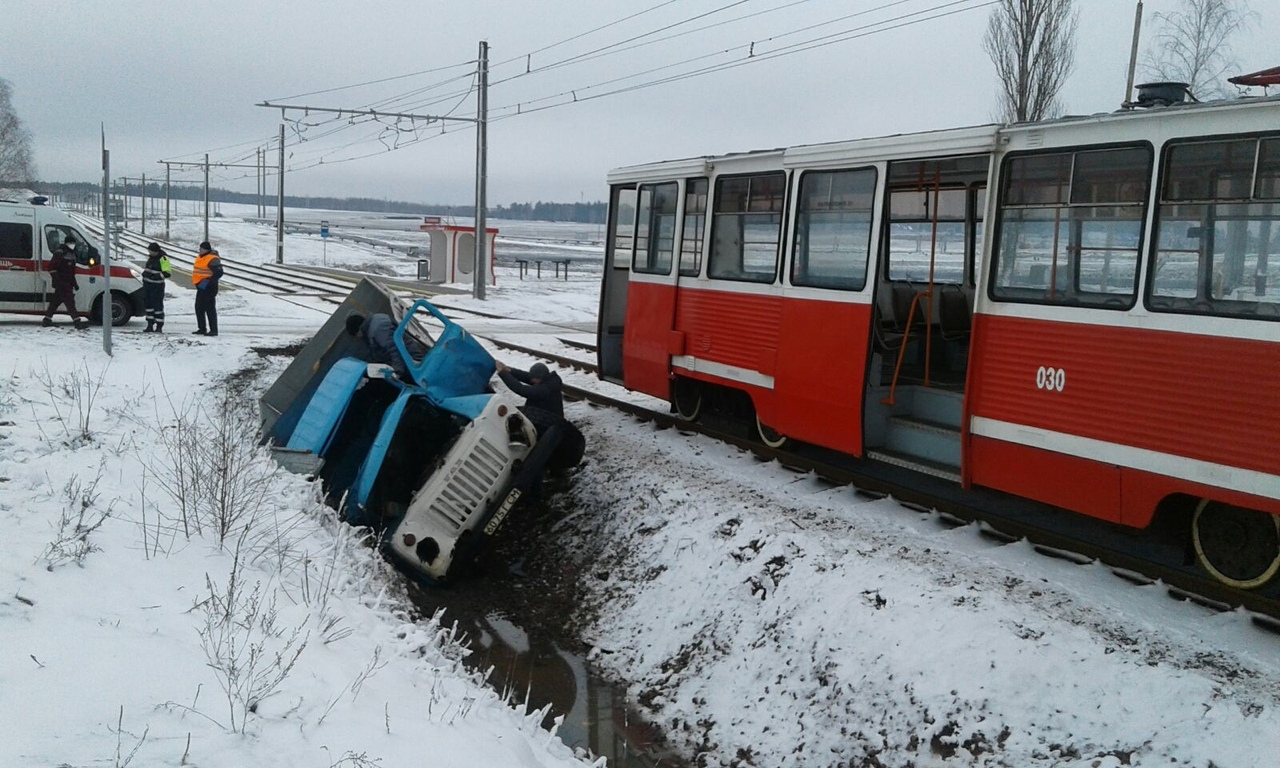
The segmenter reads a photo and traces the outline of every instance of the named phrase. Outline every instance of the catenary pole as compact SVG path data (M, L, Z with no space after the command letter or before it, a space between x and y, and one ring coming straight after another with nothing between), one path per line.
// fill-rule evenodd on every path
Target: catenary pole
M479 300L485 300L485 285L489 251L487 239L485 211L486 207L487 113L488 43L480 40L477 73L476 167L475 244L474 297Z
M140 231L142 235L146 235L147 200L147 194L146 179L145 173L141 175L141 206Z
M279 128L279 144L276 223L277 233L276 263L282 264L284 253L284 196L285 128L282 111L282 121Z
M170 193L171 187L170 168L169 163L165 162L166 168L165 197L165 239L170 240Z
M209 233L209 156L206 152L204 160L204 233L203 240L207 242L210 236Z

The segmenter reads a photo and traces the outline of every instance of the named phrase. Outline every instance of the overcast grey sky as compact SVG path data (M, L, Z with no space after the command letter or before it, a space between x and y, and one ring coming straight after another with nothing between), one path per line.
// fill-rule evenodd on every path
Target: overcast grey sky
M332 107L475 116L475 96L467 96L480 39L490 44L489 202L493 204L540 200L603 200L608 168L648 161L977 124L995 115L996 77L980 42L992 7L983 0L479 0L447 3L433 0L91 0L5 0L5 23L0 26L0 76L13 84L15 108L33 135L38 174L49 181L100 180L99 130L104 125L114 176L163 178L162 160L254 163L254 148L276 139L281 112L255 106L262 101ZM470 123L426 126L324 123L330 116L313 115L287 128L286 192L464 204L473 200L475 133ZM1123 98L1135 0L1080 0L1077 66L1063 95L1070 114L1113 110ZM1242 73L1280 64L1270 32L1280 28L1280 1L1253 0L1259 24L1233 40ZM709 66L749 60L747 64L651 87L601 95ZM215 184L248 191L256 187L251 171L214 169ZM1147 32L1154 13L1173 10L1177 0L1146 0ZM772 52L809 41L808 50L770 58ZM322 93L316 92L379 80L383 83ZM612 46L612 56L583 55Z

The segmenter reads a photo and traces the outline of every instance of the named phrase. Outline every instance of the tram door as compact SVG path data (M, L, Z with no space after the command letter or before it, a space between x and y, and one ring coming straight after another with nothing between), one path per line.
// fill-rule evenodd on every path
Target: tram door
M634 243L623 333L624 385L629 389L665 399L669 397L672 348L672 331L675 323L676 285L675 257L677 246L677 219L682 181L665 181L658 183L642 183L636 189Z
M620 185L612 187L609 211L609 217L602 277L601 302L598 318L597 344L599 378L619 384L623 384L623 341L628 298L629 272L634 242L637 189L633 185L625 186Z

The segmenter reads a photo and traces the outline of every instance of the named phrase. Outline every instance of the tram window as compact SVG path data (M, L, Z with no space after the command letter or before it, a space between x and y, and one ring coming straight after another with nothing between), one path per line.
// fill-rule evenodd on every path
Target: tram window
M1280 320L1280 203L1276 180L1280 178L1280 139L1252 139L1172 145L1166 155L1165 179L1158 211L1156 245L1147 300L1153 311L1218 315Z
M713 278L766 283L774 282L777 275L777 265L785 191L785 174L780 172L750 176L724 177L717 179L708 267L708 275Z
M972 258L969 275L969 286L975 285L975 278L982 266L984 253L985 212L987 201L987 188L986 184L974 185L971 191L971 202L974 213L974 224Z
M608 263L619 269L628 269L631 262L634 245L635 222L637 191L634 187L614 187L610 209L612 221L612 230L610 235Z
M1258 141L1254 139L1174 145L1169 150L1161 199L1167 201L1180 201L1246 199L1250 197Z
M1258 168L1255 192L1254 196L1259 199L1280 199L1280 139L1268 139L1260 142Z
M967 188L960 187L936 190L937 214L931 211L935 198L935 190L925 189L894 190L890 195L890 222L888 228L888 276L890 280L907 280L920 282L929 280L932 253L934 283L963 283L968 249L968 237L965 218L969 202Z
M642 185L639 189L633 271L643 273L669 275L672 269L675 241L675 226L678 197L678 185L674 182L651 185Z
M791 268L792 285L857 290L865 287L870 250L872 214L876 184L876 170L872 169L806 173L801 178L796 228L796 246Z
M1011 157L1005 165L998 217L999 227L990 293L993 299L1041 303L1122 308L1131 307L1136 297L1139 249L1143 231L1143 214L1153 159L1149 149L1140 147L1051 153Z
M679 273L683 276L695 276L700 275L706 214L707 198L709 183L705 177L686 181L685 207Z

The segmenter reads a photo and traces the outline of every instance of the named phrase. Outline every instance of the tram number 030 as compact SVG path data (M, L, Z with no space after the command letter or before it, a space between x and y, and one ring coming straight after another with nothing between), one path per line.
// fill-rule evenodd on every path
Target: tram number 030
M1064 391L1066 376L1065 369L1041 366L1037 371L1036 378L1037 389L1060 392Z

